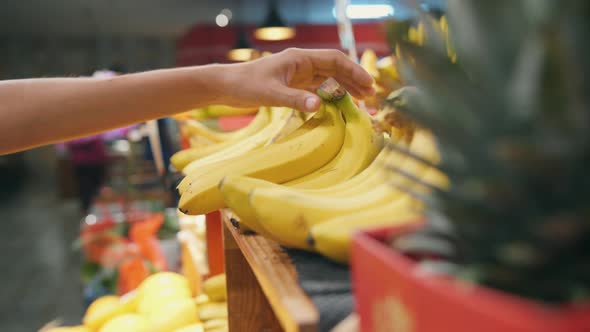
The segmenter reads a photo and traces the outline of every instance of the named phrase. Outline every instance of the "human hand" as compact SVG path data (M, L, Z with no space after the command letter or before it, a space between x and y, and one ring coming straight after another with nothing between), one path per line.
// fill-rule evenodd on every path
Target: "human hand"
M320 99L314 92L326 78L333 77L355 97L361 99L374 94L373 79L362 67L351 60L343 53L337 50L308 50L291 48L277 54L250 62L230 66L230 70L225 81L226 94L224 98L228 105L241 107L274 106L284 106L293 108L303 111L316 111L320 105Z

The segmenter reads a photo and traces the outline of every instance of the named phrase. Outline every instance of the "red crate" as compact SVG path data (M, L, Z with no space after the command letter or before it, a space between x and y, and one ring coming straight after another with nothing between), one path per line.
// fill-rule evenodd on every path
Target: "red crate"
M361 331L366 332L501 332L590 332L590 304L562 306L550 306L491 289L458 281L450 277L427 275L420 273L415 261L391 249L384 241L392 236L404 234L417 230L421 226L411 225L358 233L354 238L351 261L353 285L356 299L357 311L361 320Z

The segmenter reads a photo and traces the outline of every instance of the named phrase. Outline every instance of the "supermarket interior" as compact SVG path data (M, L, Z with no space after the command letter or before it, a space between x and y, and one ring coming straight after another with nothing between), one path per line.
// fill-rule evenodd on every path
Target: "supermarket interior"
M590 177L587 172L590 162L590 3L586 0L127 0L123 1L17 0L0 3L0 331L15 332L476 332L590 332Z

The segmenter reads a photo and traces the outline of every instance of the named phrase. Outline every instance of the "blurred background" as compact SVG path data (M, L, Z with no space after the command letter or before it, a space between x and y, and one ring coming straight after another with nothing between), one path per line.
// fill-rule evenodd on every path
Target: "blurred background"
M111 75L161 68L243 60L239 52L230 57L231 49L255 49L259 51L277 52L288 47L319 48L343 48L339 37L333 0L284 0L276 1L240 0L128 0L124 1L36 0L3 0L0 4L0 80L33 77ZM100 167L76 162L76 144L49 146L21 153L0 157L0 267L0 331L31 331L58 317L70 325L79 322L85 300L81 276L82 264L76 243L80 233L80 220L94 208L87 202L94 197L81 197L80 189L100 195L107 201L117 189L133 186L149 186L150 181L159 183L146 138L141 127L132 127L95 139L105 144L106 150L97 149L109 163L99 162ZM369 1L351 0L354 9L347 12L354 24L357 52L370 48L382 56L390 52L381 24L383 16L403 23L411 20L414 12L401 1ZM159 122L164 158L178 146L166 122ZM256 28L278 23L293 28L287 36L275 31L266 41L255 35ZM434 11L444 9L444 0L420 1L422 8Z

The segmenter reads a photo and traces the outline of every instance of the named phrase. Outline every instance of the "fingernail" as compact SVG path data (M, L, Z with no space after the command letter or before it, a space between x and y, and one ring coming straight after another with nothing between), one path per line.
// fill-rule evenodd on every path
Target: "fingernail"
M307 97L305 101L305 106L306 110L310 111L314 111L316 107L317 103L317 98L312 96L308 97Z

